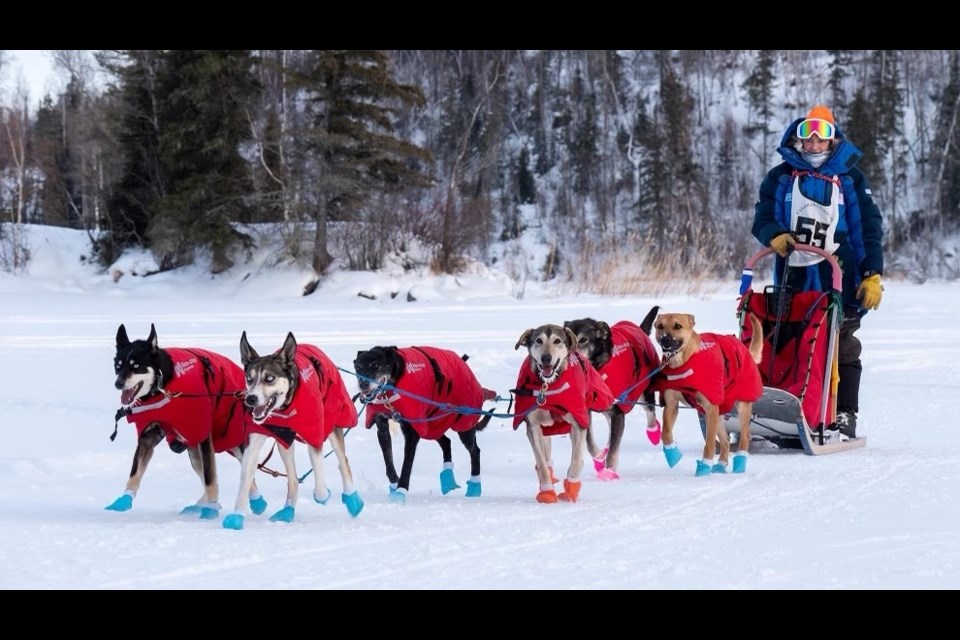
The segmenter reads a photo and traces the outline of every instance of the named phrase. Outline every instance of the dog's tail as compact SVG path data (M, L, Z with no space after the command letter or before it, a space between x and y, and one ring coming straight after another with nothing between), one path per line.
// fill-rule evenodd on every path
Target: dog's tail
M477 424L475 428L478 431L482 431L489 423L492 417L492 413L486 413ZM495 400L498 395L496 391L481 387L482 389L483 398L485 402Z
M648 336L650 335L656 318L661 307L655 305L648 313L639 326Z
M763 328L761 322L754 313L747 313L753 327L749 349L752 358L756 364L760 364L762 360L763 342Z

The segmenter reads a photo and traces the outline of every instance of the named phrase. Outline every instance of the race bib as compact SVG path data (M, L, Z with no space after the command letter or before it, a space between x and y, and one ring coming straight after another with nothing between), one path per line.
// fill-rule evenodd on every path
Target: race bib
M834 240L839 218L839 209L841 198L839 187L836 182L829 182L832 193L828 204L824 205L808 198L801 193L800 186L801 176L794 179L790 209L791 215L791 226L797 242L814 246L832 254L840 245ZM823 257L817 254L795 251L789 255L789 265L795 267L806 267L822 261Z

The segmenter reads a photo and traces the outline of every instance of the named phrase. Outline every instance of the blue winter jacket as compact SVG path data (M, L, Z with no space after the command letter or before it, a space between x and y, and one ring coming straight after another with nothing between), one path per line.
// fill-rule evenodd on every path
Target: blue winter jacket
M836 143L828 160L817 169L805 161L795 147L795 131L804 118L798 118L785 129L778 151L785 161L770 170L761 184L751 233L766 247L775 236L790 230L789 196L795 179L800 180L800 190L807 197L827 205L832 194L832 183L820 176L839 176L843 199L839 207L840 217L834 239L840 245L834 254L842 268L845 315L861 315L866 312L856 298L856 291L862 278L868 273L882 273L884 269L882 247L882 220L863 172L855 166L864 154L844 137L839 127L835 128ZM832 280L832 270L826 260L809 267L791 267L786 278L787 284L797 290L822 290L828 288ZM776 256L774 279L779 284L784 267L784 259ZM794 176L795 171L806 173Z

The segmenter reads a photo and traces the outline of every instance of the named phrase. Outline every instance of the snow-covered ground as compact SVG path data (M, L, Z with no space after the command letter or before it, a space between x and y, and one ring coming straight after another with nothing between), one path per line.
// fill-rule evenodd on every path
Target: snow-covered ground
M526 328L587 316L608 320L640 320L652 305L696 314L699 329L733 333L738 282L722 283L710 294L612 298L560 295L529 285L519 301L510 282L481 270L472 275L429 279L339 272L310 297L299 296L307 275L284 269L233 271L214 278L192 269L138 278L131 258L118 281L78 261L85 235L62 230L31 228L32 263L28 275L0 275L0 416L0 589L957 589L960 585L960 455L954 444L955 412L948 410L959 391L960 284L887 282L882 307L863 321L864 370L859 433L869 439L864 449L830 456L755 452L744 475L693 477L703 440L693 411L682 410L677 434L684 459L672 470L643 434L643 412L629 413L618 482L599 483L588 463L579 504L539 505L533 459L525 434L496 417L481 435L483 497L439 492L440 452L433 442L420 443L407 505L389 503L383 462L374 432L356 428L347 436L347 449L365 509L353 520L337 499L319 507L305 483L293 524L268 523L267 516L249 516L242 532L224 529L218 520L203 521L177 516L202 493L186 457L160 446L131 511L119 513L103 509L122 493L135 445L134 427L121 420L117 440L109 441L119 403L112 366L116 328L123 322L133 339L145 337L154 322L162 345L212 348L238 361L241 331L263 352L279 347L287 332L323 348L341 368L349 390L357 390L350 368L357 351L378 344L429 344L464 352L481 383L507 397L525 353L513 347ZM219 458L222 513L230 511L239 481L239 464L223 454ZM284 479L257 474L271 514L283 504ZM464 486L469 467L465 450L453 439L457 478ZM558 474L565 472L570 442L560 437L553 445ZM336 497L340 487L333 455L327 458L327 476ZM297 457L302 475L310 467L301 447Z

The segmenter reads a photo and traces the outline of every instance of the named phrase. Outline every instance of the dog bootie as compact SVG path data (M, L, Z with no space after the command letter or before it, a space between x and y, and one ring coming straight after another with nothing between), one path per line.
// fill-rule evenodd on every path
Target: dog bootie
M124 493L113 502L105 507L105 510L120 511L126 511L132 508L133 502L133 496L128 493Z
M223 528L237 530L241 530L243 529L245 517L241 514L237 513L231 513L225 517L222 523Z
M407 490L402 488L395 488L391 486L388 498L390 502L398 504L405 504L407 494Z
M215 519L219 518L219 513L221 506L217 503L196 503L198 504L189 505L185 507L180 511L179 515L184 516L199 516L200 519Z
M675 444L671 445L664 445L663 452L669 467L671 468L675 467L682 457L682 453Z
M619 480L620 477L617 471L611 468L603 468L597 472L597 479L601 481L612 481Z
M342 502L346 507L351 517L357 517L364 507L364 503L356 490L350 494L342 494Z
M287 505L272 515L269 519L272 522L280 522L289 523L293 521L295 517L295 508L291 505Z
M456 483L454 473L452 468L444 468L440 475L441 492L445 495L454 490L461 487Z
M481 497L481 482L479 481L468 480L466 483L467 484L466 497Z
M598 457L593 458L593 462L596 473L597 471L598 477L605 467L605 463L608 452L608 448L605 447L601 452Z
M648 440L654 445L660 444L662 428L660 423L657 419L653 425L647 428L646 433Z
M733 463L733 473L743 473L746 471L747 461L747 454L743 453L739 453L734 456Z
M716 474L727 474L727 463L719 462L711 466L711 473Z
M266 500L261 496L263 495L259 495L254 498L250 498L249 503L250 508L253 514L259 515L265 512L268 505Z
M317 496L314 492L313 497L316 503L323 505L326 505L332 494L331 490L328 487L326 494L322 499Z
M695 476L705 476L710 475L712 469L712 465L702 460L697 460L696 467Z
M578 480L573 481L567 479L563 480L564 492L560 493L558 497L561 501L576 503L578 500L582 482Z
M537 494L536 499L538 502L546 504L552 504L558 502L558 497L554 489L548 489L546 490L542 490Z

